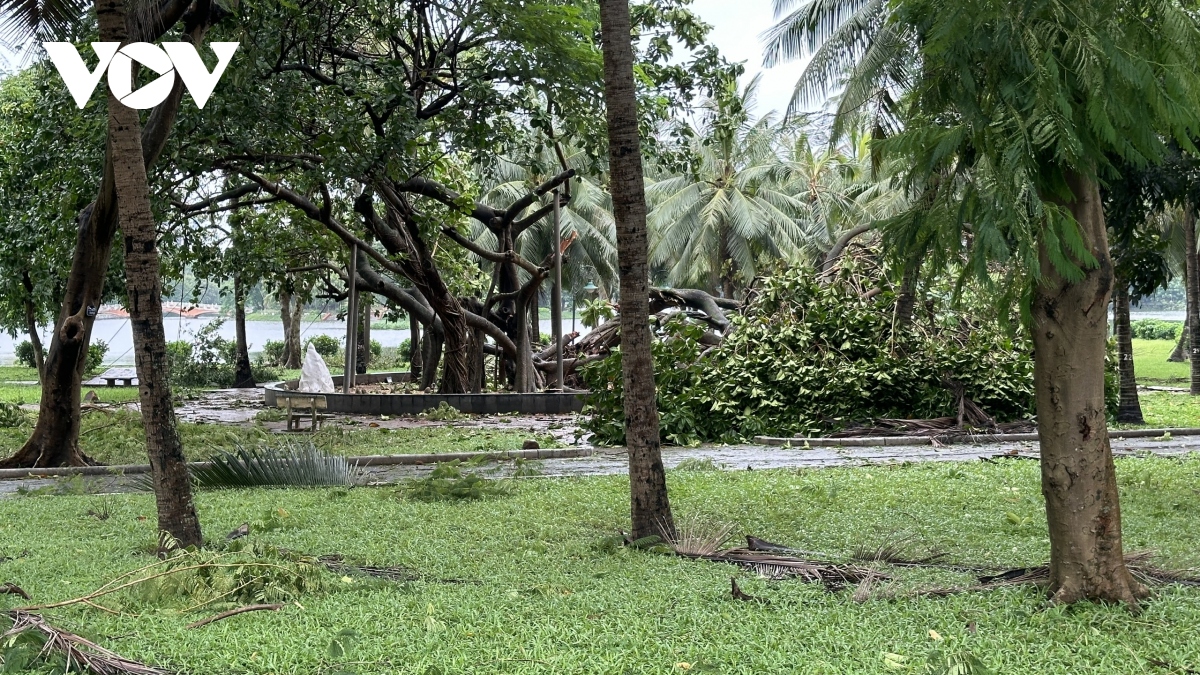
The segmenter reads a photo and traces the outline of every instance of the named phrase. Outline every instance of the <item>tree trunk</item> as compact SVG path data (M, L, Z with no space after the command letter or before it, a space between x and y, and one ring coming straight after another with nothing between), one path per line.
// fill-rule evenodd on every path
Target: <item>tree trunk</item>
M1076 199L1069 207L1098 266L1085 271L1084 279L1074 284L1059 275L1044 248L1040 251L1041 282L1035 289L1032 304L1036 403L1041 454L1042 490L1045 498L1050 540L1050 589L1053 603L1067 604L1086 599L1123 602L1133 606L1147 591L1128 572L1123 557L1118 491L1106 422L1104 383L1108 300L1114 278L1097 182L1083 175L1069 172L1066 179Z
M1127 283L1118 278L1113 292L1114 320L1118 352L1118 361L1120 396L1119 405L1116 417L1117 422L1137 424L1143 424L1144 420L1138 396L1133 356L1130 320L1130 303Z
M102 296L117 226L117 214L112 155L110 151L106 155L100 187L96 199L79 213L77 239L60 311L44 362L39 412L32 435L17 453L0 462L0 468L21 468L89 465L95 462L79 450L81 383L85 372L90 336ZM152 166L164 147L174 123L183 93L182 80L177 77L171 95L151 113L142 144L144 165ZM139 40L154 41L179 20L186 5L176 4L176 13L143 20L142 26L157 26L151 31L138 34ZM186 27L194 42L198 42L207 25L197 13L196 24Z
M361 295L359 300L361 307L359 328L356 333L358 354L356 360L356 373L361 374L368 372L372 355L370 347L370 329L372 317L372 295L368 292Z
M1183 362L1187 360L1187 356L1189 343L1189 329L1191 322L1187 320L1185 311L1185 319L1183 327L1175 347L1167 360L1169 362Z
M420 388L425 391L432 387L437 375L438 366L440 362L443 348L443 340L437 333L427 327L424 333L421 348L423 358L422 367L422 375L420 381Z
M1187 329L1189 340L1190 380L1190 395L1200 395L1200 342L1200 264L1197 253L1196 221L1194 207L1189 203L1185 208L1183 220L1184 238L1185 242Z
M615 216L619 266L625 429L629 460L632 535L635 539L653 535L674 539L675 532L662 460L649 320L646 209L631 39L631 23L628 0L600 0L607 126L610 152L611 190Z
M245 300L246 290L240 274L234 274L235 333L235 365L234 388L253 388L257 385L254 380L249 356L245 314Z
M22 282L26 293L24 303L26 326L29 335L32 348L35 367L37 371L39 383L44 382L45 370L43 348L37 324L37 315L33 300L33 283L27 270L22 273Z
M410 366L410 382L415 384L421 381L422 365L421 332L421 325L412 314L409 315L410 333L410 352L409 356Z
M284 336L284 348L278 365L288 369L300 369L302 358L302 352L300 340L300 331L303 312L303 303L295 296L281 288L279 295ZM292 300L296 302L293 310Z
M153 472L159 530L167 532L183 547L203 545L200 526L192 498L190 477L177 429L169 384L165 333L162 317L160 271L156 227L152 212L137 111L123 105L110 92L108 102L108 134L120 228L123 234L127 300L131 322L142 419L146 434L148 455ZM97 5L99 31L102 40L127 42L124 0L100 0Z

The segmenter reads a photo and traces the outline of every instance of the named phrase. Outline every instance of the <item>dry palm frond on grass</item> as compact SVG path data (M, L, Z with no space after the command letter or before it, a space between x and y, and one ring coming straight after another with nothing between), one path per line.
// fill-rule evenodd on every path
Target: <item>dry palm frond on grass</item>
M18 610L7 612L13 623L12 627L0 636L1 641L28 632L35 633L44 640L40 656L58 654L65 658L67 672L73 669L82 670L97 675L168 675L166 671L124 658L82 637L50 625L42 616Z
M983 591L1012 586L1029 584L1036 585L1046 585L1050 577L1049 565L1011 569L997 574L978 577L978 584L965 586L933 588L916 591L913 595L925 597L940 597L967 592ZM1169 570L1152 564L1153 553L1148 551L1129 553L1125 558L1126 566L1134 577L1148 586L1158 586L1175 584L1200 588L1200 574L1193 570Z

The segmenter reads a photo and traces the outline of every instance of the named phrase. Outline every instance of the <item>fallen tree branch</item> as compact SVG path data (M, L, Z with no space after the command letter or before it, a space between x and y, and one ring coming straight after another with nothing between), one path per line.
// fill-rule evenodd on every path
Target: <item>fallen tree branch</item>
M0 635L0 641L27 631L36 631L46 637L43 652L58 652L65 656L70 671L73 666L82 666L85 671L97 675L168 675L167 671L156 668L125 658L82 637L50 625L42 616L19 610L13 610L6 613L13 621L12 628Z
M265 610L274 611L281 609L284 605L277 603L271 604L257 604L244 606L222 612L213 616L191 623L186 626L187 629L195 629L226 618L253 611L261 611Z

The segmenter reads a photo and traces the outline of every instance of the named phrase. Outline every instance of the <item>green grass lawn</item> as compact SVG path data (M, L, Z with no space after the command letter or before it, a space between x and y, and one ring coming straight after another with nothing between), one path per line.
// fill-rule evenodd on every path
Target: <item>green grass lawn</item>
M298 441L311 441L332 453L352 456L363 455L493 451L520 449L524 440L534 438L544 447L555 447L556 443L552 436L517 430L499 430L440 426L397 429L367 428L329 423L317 434L291 434L283 437L258 424L249 426L179 423L178 427L188 460L201 461L222 450L232 450L240 444L251 445L266 441L278 443L286 438ZM84 413L80 437L81 449L102 464L146 464L144 431L139 414L131 411L89 411ZM0 457L9 455L21 447L32 430L31 415L25 425L15 428L0 429Z
M1175 348L1175 342L1170 340L1148 340L1134 339L1133 344L1134 363L1138 383L1142 385L1185 386L1190 376L1190 364L1186 362L1174 363L1166 360Z
M255 543L314 555L340 553L351 563L410 567L425 575L417 581L392 582L320 572L323 583L292 598L275 588L289 603L279 612L252 612L190 631L184 625L216 612L221 604L182 612L194 603L185 582L104 597L102 604L121 612L119 617L79 605L45 612L50 620L128 656L195 675L306 673L798 673L829 674L924 673L925 656L934 645L971 652L995 673L1031 675L1183 673L1200 668L1200 589L1160 588L1138 616L1116 605L1047 608L1039 590L1023 587L937 598L853 601L849 591L831 593L798 580L769 582L731 566L603 545L616 528L628 526L627 478L523 479L511 495L477 502L425 503L401 499L394 488L205 492L196 496L202 523L215 548L243 521L262 522L272 528L250 535ZM676 517L733 523L735 538L748 534L834 556L905 537L910 547L943 549L954 562L1009 566L1041 563L1049 556L1037 463L1013 461L1000 464L936 464L799 471L670 472L669 480ZM153 561L154 505L150 495L17 497L0 501L0 556L0 582L17 583L40 604L76 597ZM1200 459L1118 459L1126 550L1158 548L1164 566L1200 566ZM929 583L968 583L968 576L889 568L894 580L879 585L900 594ZM732 600L731 575L747 593L769 599L770 605ZM16 596L0 595L0 610L25 603ZM111 514L101 521L87 512Z

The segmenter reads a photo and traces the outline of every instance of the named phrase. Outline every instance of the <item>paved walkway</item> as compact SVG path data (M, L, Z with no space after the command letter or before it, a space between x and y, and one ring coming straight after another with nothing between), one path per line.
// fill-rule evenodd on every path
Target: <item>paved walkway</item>
M703 446L695 448L663 448L664 465L670 470L685 461L709 461L722 470L756 470L878 465L913 462L976 461L1002 454L1011 454L1030 459L1037 458L1037 442L1009 442L977 445L819 448L785 448L759 445ZM615 475L627 473L627 456L620 449L596 449L591 456L540 460L536 464L544 477ZM0 499L22 490L32 490L60 485L68 490L81 489L90 492L126 492L135 490L137 482L145 479L137 476L99 476L65 479L25 479L0 481ZM1168 439L1130 439L1112 442L1116 456L1184 456L1200 452L1200 435ZM369 484L385 484L425 475L433 469L432 465L396 465L363 468L363 482ZM499 462L482 469L497 477L509 476L515 468L514 462Z

